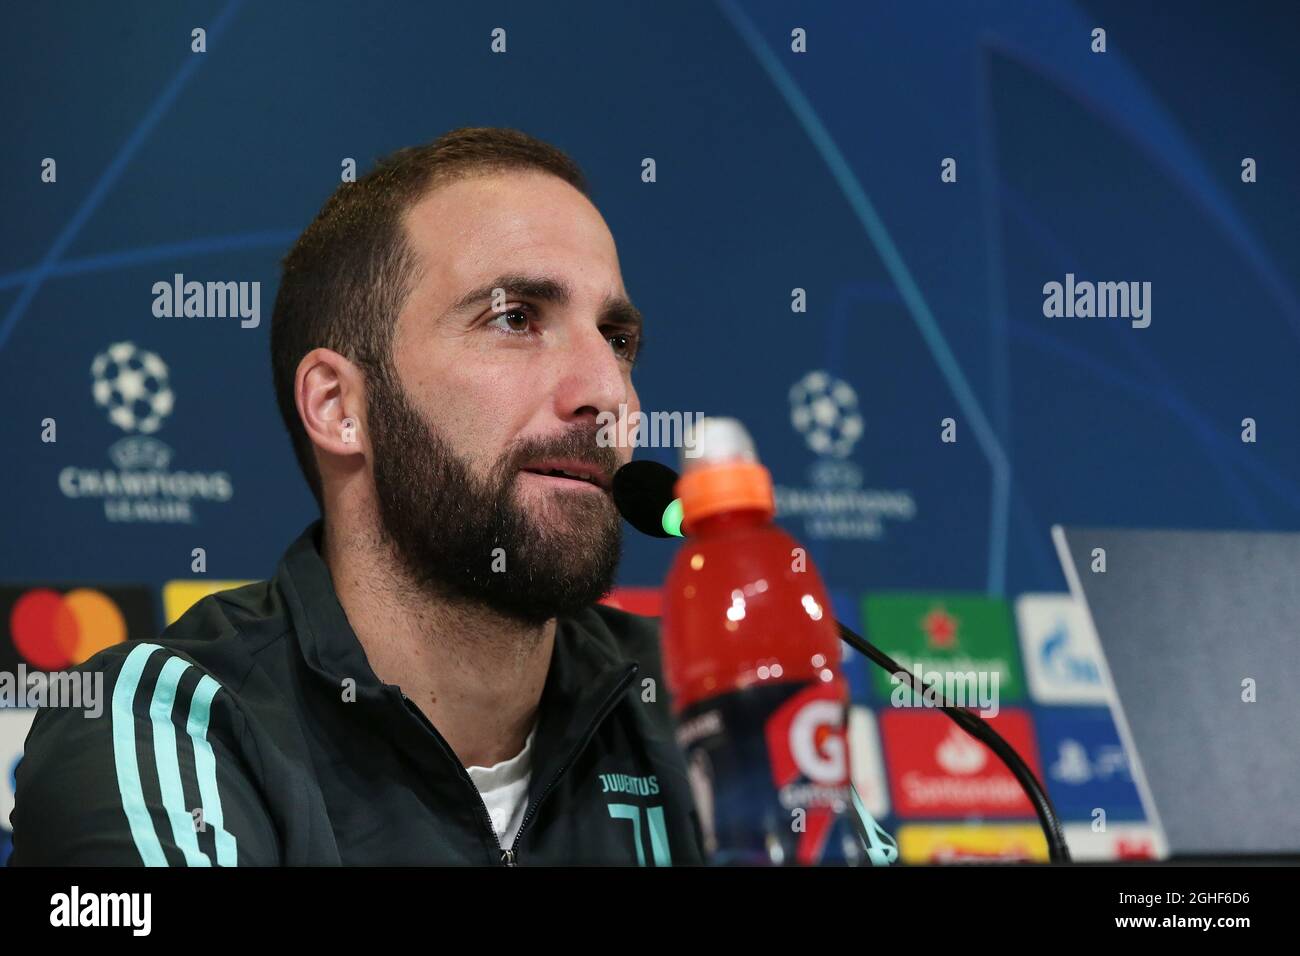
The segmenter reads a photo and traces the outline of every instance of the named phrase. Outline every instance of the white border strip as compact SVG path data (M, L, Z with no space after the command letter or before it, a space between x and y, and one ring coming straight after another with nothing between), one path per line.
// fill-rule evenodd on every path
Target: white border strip
M1051 529L1053 541L1072 596L1082 609L1084 625L1089 629L1096 645L1100 650L1100 669L1109 699L1111 713L1128 756L1136 785L1148 822L1154 830L1157 843L1156 851L1159 858L1169 859L1168 841L1124 709L1110 670L1104 647L1101 642L1072 554L1069 550L1063 525L1055 524Z

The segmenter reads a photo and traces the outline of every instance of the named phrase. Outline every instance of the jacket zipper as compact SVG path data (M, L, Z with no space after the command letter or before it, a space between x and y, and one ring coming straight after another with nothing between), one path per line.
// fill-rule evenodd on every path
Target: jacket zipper
M463 774L463 778L474 793L479 809L480 822L484 823L497 848L499 860L503 865L514 866L514 849L507 850L502 847L480 791L467 774ZM399 691L408 710L417 717L432 734L448 755L459 765L459 760L426 716L411 700L405 693Z
M587 732L569 754L534 802L527 808L511 847L507 849L502 846L481 794L468 774L461 774L474 793L478 804L480 821L484 823L496 846L501 864L510 867L516 866L519 843L529 823L542 803L567 770L570 764L581 754L597 730L636 675L638 668L633 666L601 705ZM460 761L423 712L399 689L402 698L408 710L415 715L430 732L448 755L459 765Z
M537 800L526 809L524 817L510 849L504 852L510 857L507 865L515 865L519 843L529 823L542 803L572 763L582 753L600 725L612 710L619 698L636 676L638 668L634 665L603 702L585 735L567 756L558 770L540 793Z

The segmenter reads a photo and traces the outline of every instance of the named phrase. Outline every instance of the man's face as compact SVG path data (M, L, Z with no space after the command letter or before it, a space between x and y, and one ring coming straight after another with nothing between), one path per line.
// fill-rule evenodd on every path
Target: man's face
M464 180L438 189L410 209L405 224L418 264L416 278L395 329L391 370L398 380L368 381L368 416L381 521L406 568L421 582L533 623L584 607L608 591L618 562L622 527L609 490L613 472L631 457L631 449L597 446L597 415L640 410L630 373L640 337L639 317L627 301L613 239L598 212L580 193L555 176L533 172L512 172ZM590 476L585 481L553 474L556 469Z

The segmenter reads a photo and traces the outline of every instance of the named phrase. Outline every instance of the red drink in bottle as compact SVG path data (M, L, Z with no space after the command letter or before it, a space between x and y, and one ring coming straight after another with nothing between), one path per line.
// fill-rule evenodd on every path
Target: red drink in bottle
M841 651L838 629L822 580L803 548L772 521L775 509L771 475L758 461L745 428L732 419L707 419L696 434L698 457L687 459L677 489L686 537L665 584L662 630L666 672L708 851L714 862L747 864L820 863L835 824L849 803L849 766L844 724L849 690L839 671ZM853 856L852 841L842 852Z

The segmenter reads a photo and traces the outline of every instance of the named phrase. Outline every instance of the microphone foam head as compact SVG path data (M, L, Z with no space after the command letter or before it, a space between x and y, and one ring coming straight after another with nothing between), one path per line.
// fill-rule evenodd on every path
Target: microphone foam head
M651 460L636 460L622 466L614 475L612 486L613 498L622 516L636 529L647 535L663 538L673 536L665 529L664 514L675 500L675 486L679 475L669 467Z

